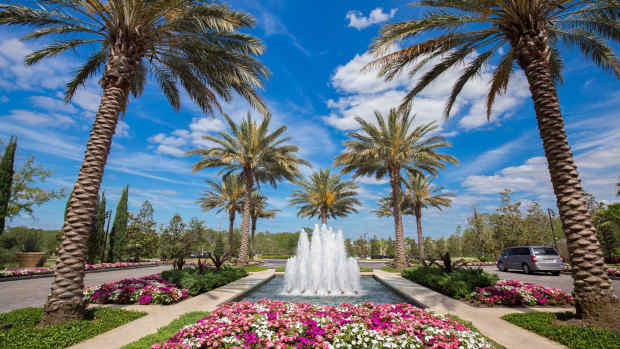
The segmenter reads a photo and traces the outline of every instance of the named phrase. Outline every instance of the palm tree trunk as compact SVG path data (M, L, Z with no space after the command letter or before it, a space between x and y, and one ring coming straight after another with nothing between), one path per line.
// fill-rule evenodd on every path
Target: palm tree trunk
M404 239L402 218L401 211L401 192L400 169L396 168L390 170L390 180L392 188L393 215L394 219L395 229L395 267L398 269L406 268L407 264L405 254Z
M236 215L235 211L236 210L232 209L229 212L229 224L228 245L228 252L232 255L234 248L234 223Z
M416 220L417 228L418 245L419 253L419 260L421 265L424 266L425 264L425 256L424 245L422 229L421 218L421 208L416 206L415 211Z
M574 281L574 293L576 304L577 316L588 319L598 318L603 323L615 318L615 328L620 329L620 324L612 312L618 309L618 302L605 269L605 265L595 229L585 200L578 173L567 139L556 88L549 69L550 48L547 43L547 36L545 30L538 30L522 37L519 42L513 45L517 50L519 64L524 71L529 83L537 118L539 131L541 136L559 212L567 242Z
M55 272L55 277L44 310L42 325L52 325L68 321L82 319L87 305L86 300L83 295L84 282L84 267L86 256L87 243L97 205L100 185L118 119L119 114L126 102L132 71L135 67L126 56L115 57L111 53L101 84L103 88L103 94L87 145L83 162L71 196L63 228L64 236L59 250Z
M327 210L325 208L321 208L320 212L321 216L321 219L322 225L326 225L327 223Z
M246 169L244 172L244 178L246 187L245 194L243 212L243 216L241 236L241 243L239 255L239 263L243 265L247 264L249 260L248 253L248 239L250 224L251 199L253 186L254 175L251 170Z
M253 259L255 254L254 248L255 234L258 216L252 216L251 219L251 228L250 247L249 251L250 255L250 258Z

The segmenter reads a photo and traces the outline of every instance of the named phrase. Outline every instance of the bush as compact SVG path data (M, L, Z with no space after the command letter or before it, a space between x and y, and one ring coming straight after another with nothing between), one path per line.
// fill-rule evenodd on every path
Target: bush
M467 298L474 304L495 305L520 306L526 305L533 306L542 305L547 306L564 305L574 304L573 298L564 290L553 288L548 288L542 285L531 283L524 283L518 280L501 280L494 285L478 289Z
M178 285L178 286L189 290L190 295L194 296L201 293L207 292L215 288L220 287L234 281L249 275L243 268L234 268L224 267L217 271L214 269L206 269L205 273L201 274L198 268L188 268L181 270L170 270L162 272L161 275L164 279Z
M502 319L521 327L558 342L572 349L595 349L620 348L620 332L604 329L588 327L589 326L559 325L554 325L553 322L556 319L568 320L574 318L574 314L570 312L560 313L532 312L527 313L516 313L503 316Z
M118 327L145 315L147 313L111 308L88 309L86 320L72 321L57 325L43 328L36 327L42 316L42 308L24 308L5 313L0 313L0 346L5 349L22 348L37 349L66 348L82 341L96 336L111 329Z
M448 296L455 298L465 298L475 291L476 287L485 287L493 285L498 281L497 275L484 272L482 269L457 269L450 273L448 273L441 269L432 267L416 267L405 269L402 273L403 277L427 287Z

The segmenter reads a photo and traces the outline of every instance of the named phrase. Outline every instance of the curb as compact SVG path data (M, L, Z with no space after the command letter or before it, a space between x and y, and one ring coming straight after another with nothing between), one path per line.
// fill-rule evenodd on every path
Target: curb
M7 277L0 277L0 282L16 281L43 278L52 277L55 275L52 271L51 273L32 275L15 276ZM86 273L94 273L114 271L135 269L156 267L162 265L167 265L165 264L159 264L155 265L151 265L128 267L120 267L99 269L95 270L90 270L84 272Z

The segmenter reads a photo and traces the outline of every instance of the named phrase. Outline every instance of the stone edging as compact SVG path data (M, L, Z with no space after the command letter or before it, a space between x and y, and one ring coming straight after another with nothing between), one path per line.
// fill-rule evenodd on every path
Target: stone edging
M0 277L0 282L16 281L23 280L43 278L52 277L55 275L53 271L50 273L30 275L25 275L6 277ZM85 273L93 273L114 271L144 268L148 268L155 267L163 265L168 265L166 264L154 264L150 265L146 265L127 267L120 267L108 268L92 270L85 271Z

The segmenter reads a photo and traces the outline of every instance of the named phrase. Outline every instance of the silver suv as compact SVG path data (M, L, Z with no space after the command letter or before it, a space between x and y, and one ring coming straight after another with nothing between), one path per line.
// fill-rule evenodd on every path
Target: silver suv
M563 269L563 261L556 249L552 247L540 246L519 246L506 249L502 255L498 259L497 266L500 271L507 271L510 269L518 269L529 274L539 271L546 272L550 272L554 275L558 276Z

